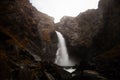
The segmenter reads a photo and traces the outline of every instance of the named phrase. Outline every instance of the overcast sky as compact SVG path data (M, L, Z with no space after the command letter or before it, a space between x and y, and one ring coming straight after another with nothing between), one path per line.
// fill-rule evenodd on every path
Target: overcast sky
M95 9L99 6L98 5L99 0L30 0L31 3L40 11L49 15L50 16L54 17L56 23L57 22L61 19L59 18L62 18L64 16L74 16L72 17L76 16L81 12L83 12L87 10L88 9Z

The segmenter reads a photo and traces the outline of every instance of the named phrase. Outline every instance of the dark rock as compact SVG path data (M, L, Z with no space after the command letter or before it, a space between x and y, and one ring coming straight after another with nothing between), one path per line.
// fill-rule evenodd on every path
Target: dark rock
M74 59L76 58L78 62L79 60L80 62L81 58L85 60L85 59L88 60L90 60L86 58L90 58L88 57L93 56L95 51L96 51L96 48L93 48L92 45L94 42L93 43L93 38L97 35L99 31L102 27L102 14L98 11L100 10L96 10L92 9L94 10L87 10L86 12L82 13L81 13L77 16L75 18L71 17L64 17L60 20L62 21L56 24L57 30L61 32L64 36L66 39L68 49L69 53L69 55L73 57Z
M54 25L53 18L47 15L37 11L29 2L28 0L15 1L5 0L6 1L1 1L0 6L0 32L7 35L8 36L13 40L14 44L18 46L18 47L23 49L27 51L33 55L35 54L35 55L39 56L43 60L47 61L51 61L53 62L55 58L55 55L57 47L57 41L56 41L52 39L57 37L52 35L54 34L55 35L54 29ZM47 51L49 52L46 52Z
M82 74L80 73L82 72L80 72L76 70L76 71L72 73L73 78L72 76L71 80L81 80L79 79L88 80L108 80L108 79L102 76L97 72L92 70L84 70Z
M76 57L78 62L78 59L80 63L84 63L84 66L93 66L94 68L95 69L106 77L111 80L119 80L120 78L120 74L118 71L120 66L119 65L120 57L119 53L120 53L119 49L120 49L119 45L120 45L120 23L120 15L119 17L120 11L120 1L118 0L100 0L98 9L94 10L88 10L85 12L81 13L77 16L75 18L71 17L62 17L64 18L60 22L56 24L57 28L57 30L61 32L64 36L66 39L68 49L70 57L73 58L73 56L76 60ZM77 37L74 35L76 32ZM72 23L74 24L72 25L71 25ZM75 22L76 25L74 25ZM74 38L72 37L73 35L74 37Z
M75 17L69 17L67 16L62 18L60 22L55 25L54 26L53 18L47 15L37 11L29 2L28 0L2 0L0 3L0 58L0 79L3 80L79 80L81 79L86 80L90 79L93 80L106 79L100 76L103 76L111 80L119 80L120 78L120 62L120 35L120 15L119 17L120 11L120 1L118 0L100 0L99 7L98 9L87 10L86 12L82 13ZM75 59L80 63L76 71L77 71L76 76L72 77L72 75L53 63L55 58L55 54L57 49L57 36L55 32L55 29L61 32L64 36L66 40L69 53L71 59ZM93 74L93 71L85 71L85 69L91 69L97 71L100 75L96 74L98 73Z
M101 51L103 51L99 53L102 55L98 55L96 58L97 61L98 59L98 63L96 60L97 68L98 71L102 73L106 76L111 80L119 80L120 78L120 73L118 72L120 65L119 66L120 56L119 54L120 50L119 52L120 46L119 48L120 42L119 43L120 39L120 26L119 28L120 24L120 18L119 13L120 15L120 9L119 11L120 7L120 2L119 0L113 1L115 0L100 0L99 6L99 10L102 12L103 16L103 26L104 28L99 31L98 35L93 39L94 41L95 48L96 47Z
M1 36L0 43L0 79L3 80L45 80L49 80L45 74L45 70L46 69L42 70L42 63L38 63L42 61L54 62L56 50L57 50L57 38L54 28L53 18L36 10L29 2L29 0L3 0L1 1L0 2L0 38ZM55 41L54 39L55 37Z
M74 17L64 16L60 21L60 22L56 24L56 30L60 31L66 39L67 37L68 39L69 40L71 45L75 45L78 41L79 35L79 31L78 24L75 19Z

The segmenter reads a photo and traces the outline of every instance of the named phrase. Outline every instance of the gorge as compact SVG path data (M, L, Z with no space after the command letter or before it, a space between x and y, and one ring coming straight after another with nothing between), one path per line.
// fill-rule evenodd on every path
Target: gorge
M0 59L0 80L120 80L120 43L120 1L118 0L100 0L99 2L98 9L91 9L79 14L75 17L65 16L57 23L54 23L54 19L48 15L39 11L34 7L32 5L28 0L1 0L0 3ZM65 70L61 66L71 65L71 60L69 63L69 59L80 62L79 64L74 66L75 70L74 72L70 73ZM67 45L60 45L60 39L57 37L63 35ZM63 59L59 58L59 55L62 56L60 53L68 53L68 55L64 54ZM63 46L67 46L67 52L66 50ZM64 51L59 50L64 48ZM57 58L56 55L56 50L57 52ZM54 31L58 31L57 33ZM70 67L65 67L68 68Z

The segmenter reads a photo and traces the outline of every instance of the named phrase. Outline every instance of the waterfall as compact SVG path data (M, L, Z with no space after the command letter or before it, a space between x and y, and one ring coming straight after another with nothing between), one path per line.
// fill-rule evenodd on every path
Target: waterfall
M70 61L68 54L68 52L66 46L65 40L61 33L57 31L56 32L58 39L58 48L56 54L55 64L59 65L60 66L73 66L74 65L72 61Z

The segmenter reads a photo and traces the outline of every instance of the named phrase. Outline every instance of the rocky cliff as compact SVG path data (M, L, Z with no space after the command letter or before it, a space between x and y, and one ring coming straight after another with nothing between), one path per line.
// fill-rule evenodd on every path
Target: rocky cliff
M53 37L56 37L56 35L54 31L54 25L53 18L47 15L37 11L33 6L32 8L32 4L30 4L28 0L18 0L14 1L6 0L5 1L1 1L0 5L0 30L1 34L3 34L9 37L10 37L9 41L11 40L10 44L16 46L16 47L26 51L34 55L36 55L41 56L42 60L54 61L52 60L48 60L48 57L55 58L55 50L52 49L56 49L56 45L57 41L55 40L56 38L53 39ZM1 36L2 38L2 35Z
M16 80L35 80L38 78L38 75L41 75L43 77L39 77L40 78L44 77L42 75L47 75L47 71L45 74L44 71L45 67L43 70L43 72L38 70L42 69L42 65L41 64L43 63L35 63L38 62L42 61L54 62L56 50L57 50L57 37L54 31L54 25L53 18L47 15L36 10L29 2L29 0L4 0L0 1L0 79L3 80L11 80L9 79Z
M100 0L98 9L87 10L86 12L81 13L75 17L66 16L62 18L60 22L54 25L53 18L43 13L38 11L30 4L28 0L3 0L1 1L0 2L0 38L1 36L0 43L0 79L3 80L59 80L77 80L81 79L86 80L96 80L101 79L101 75L111 80L119 80L120 72L120 63L119 65L120 57L120 35L120 15L119 17L120 11L120 1L118 0ZM56 30L57 30L61 32L65 38L67 43L68 51L71 59L73 59L79 62L79 66L75 66L77 70L73 73L73 75L65 71L60 67L59 67L54 64L53 63L55 58L55 54L57 49L57 37L55 31ZM85 69L89 69L97 71L97 72L95 72ZM107 80L106 79L102 77L103 80ZM98 72L97 74L98 71L100 73L98 76Z
M120 56L119 52L120 46L119 48L120 42L119 43L120 39L120 26L119 28L120 24L120 15L119 17L120 9L119 11L120 7L120 1L118 0L101 0L99 4L99 10L102 12L103 16L103 28L99 31L98 35L94 37L94 43L95 41L94 46L96 47L101 51L103 52L99 53L102 55L97 56L97 60L98 58L101 64L98 63L97 65L100 67L97 68L102 69L101 73L102 71L106 76L110 78L110 79L119 80L120 78L119 79L120 73L117 71L120 70L120 64L119 66ZM102 66L100 66L98 65L101 65Z
M97 64L94 67L100 72L106 75L103 76L107 76L109 79L118 80L119 80L120 73L117 71L120 69L119 66L120 56L119 52L120 46L119 48L120 42L120 26L120 15L119 17L120 11L120 1L118 0L100 0L99 4L98 9L96 9L88 10L82 13L75 17L63 17L60 22L56 24L56 29L63 33L66 39L69 52L69 55L71 55L71 57L76 59L80 61L80 65L81 64L85 65L79 67L84 67L88 68L89 65Z
M91 9L93 10L88 10L85 12L79 14L78 16L74 17L70 17L66 16L62 18L60 22L56 24L56 29L63 33L66 39L69 52L71 56L77 56L74 58L78 57L79 59L82 58L84 57L82 56L87 57L83 55L88 55L89 53L93 54L91 53L95 50L91 50L92 46L93 42L94 43L93 39L97 34L103 26L102 26L103 24L102 23L103 17L99 10Z

